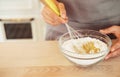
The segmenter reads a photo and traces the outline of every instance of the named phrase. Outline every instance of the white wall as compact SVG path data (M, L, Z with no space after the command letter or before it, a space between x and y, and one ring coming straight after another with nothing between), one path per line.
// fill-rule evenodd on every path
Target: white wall
M5 18L12 17L19 17L23 16L28 17L38 15L40 11L40 4L39 0L0 0L0 18L5 17L3 18L7 17Z

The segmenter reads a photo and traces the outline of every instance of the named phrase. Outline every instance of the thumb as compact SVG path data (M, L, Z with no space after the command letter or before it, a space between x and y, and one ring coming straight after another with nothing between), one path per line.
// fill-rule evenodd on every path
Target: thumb
M107 34L112 33L119 39L120 39L120 27L118 26L114 26L104 29L100 30L101 33L103 33Z

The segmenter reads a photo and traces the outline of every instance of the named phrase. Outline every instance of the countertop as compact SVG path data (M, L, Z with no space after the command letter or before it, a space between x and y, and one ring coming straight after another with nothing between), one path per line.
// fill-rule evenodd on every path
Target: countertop
M57 41L41 41L39 42L14 42L0 43L0 77L120 77L120 57L113 58L106 61L103 61L99 63L96 65L91 66L86 68L76 66L72 63L67 60L62 54L60 51Z

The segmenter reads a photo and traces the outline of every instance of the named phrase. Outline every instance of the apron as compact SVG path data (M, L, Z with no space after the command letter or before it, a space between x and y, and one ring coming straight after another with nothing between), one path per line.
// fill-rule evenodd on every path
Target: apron
M119 4L120 6L120 0L57 0L60 2L64 3L66 10L69 21L68 24L76 30L83 29L99 30L102 29L109 27L113 25L120 25L120 9ZM56 40L63 34L67 32L66 26L63 24L62 24L58 26L52 26L48 24L46 30L46 40Z

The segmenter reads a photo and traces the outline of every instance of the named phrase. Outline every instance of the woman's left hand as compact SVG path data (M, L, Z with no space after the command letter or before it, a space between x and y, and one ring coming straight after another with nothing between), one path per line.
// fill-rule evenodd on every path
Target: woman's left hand
M105 34L113 33L117 38L117 42L116 43L112 45L110 52L106 57L105 60L106 60L113 57L118 56L120 56L120 26L111 26L111 27L104 29L103 29L99 31Z

